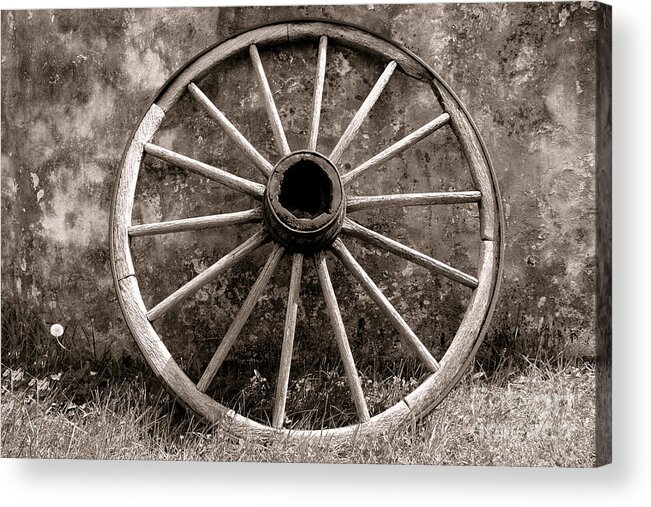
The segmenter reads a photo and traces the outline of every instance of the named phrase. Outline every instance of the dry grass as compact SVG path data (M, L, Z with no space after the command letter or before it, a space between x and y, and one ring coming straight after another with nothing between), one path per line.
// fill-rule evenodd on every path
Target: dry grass
M60 387L57 375L30 379L22 371L4 367L2 383L2 457L47 458L242 461L332 463L373 463L587 467L594 465L595 382L593 365L531 366L523 371L501 371L488 380L482 372L467 376L442 405L423 421L394 433L358 439L354 444L339 446L327 443L293 444L279 441L263 444L234 439L216 427L208 427L178 407L158 385L137 376L91 389L81 399L71 395L69 388Z
M556 355L544 354L531 364L509 346L480 363L488 370L469 373L440 406L424 420L393 433L361 438L346 447L329 443L292 444L280 441L263 444L234 439L217 427L208 427L179 407L150 375L145 365L131 365L136 373L128 373L130 365L111 361L108 347L98 347L92 328L70 321L61 342L52 338L48 329L26 304L2 301L2 457L107 459L184 460L343 463L371 463L550 466L588 467L594 465L595 378L592 363L575 364L549 359ZM329 371L299 379L290 390L292 426L318 419L317 428L324 413L329 417L328 424L338 424L355 414L345 382L337 373ZM373 413L394 402L414 388L414 369L399 365L392 373L364 377L365 396ZM244 390L241 409L264 418L264 401L272 391L265 378L255 375Z

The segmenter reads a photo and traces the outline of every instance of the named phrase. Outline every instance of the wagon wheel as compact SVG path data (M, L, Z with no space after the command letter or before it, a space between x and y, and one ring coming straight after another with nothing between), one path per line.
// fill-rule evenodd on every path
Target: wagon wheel
M503 237L503 218L496 180L484 145L471 118L447 84L416 55L386 39L351 25L320 20L281 22L255 28L225 40L192 59L164 85L141 120L125 150L117 180L111 216L112 267L118 298L127 324L151 368L171 392L188 407L211 422L219 422L237 435L267 437L280 434L298 439L319 436L342 438L361 432L374 432L404 424L405 420L426 415L448 394L464 372L481 342L494 307L500 277ZM314 262L359 422L350 426L289 431L283 424L304 260ZM284 254L291 257L291 273L278 378L271 427L230 410L205 393ZM393 406L374 416L370 417L325 258L332 253L375 302L429 374L418 387ZM348 250L349 237L403 258L466 287L473 293L461 323L443 358L435 358ZM194 383L179 366L151 323L268 241L273 244L271 254L199 381ZM255 234L158 304L145 308L131 258L130 242L133 237L257 222ZM351 216L359 210L399 206L447 205L473 202L478 206L480 255L476 274L466 273L357 223ZM142 159L146 154L218 182L259 201L259 207L246 211L132 226L131 218L136 184ZM465 157L475 187L464 191L430 192L373 196L346 196L346 186L365 172L381 169L381 165L443 127L453 130ZM445 112L346 173L339 172L342 156L395 70L431 85L434 96ZM229 57L248 51L255 68L276 144L283 157L274 164L263 157L194 82ZM304 147L295 151L290 150L257 48L306 39L319 40L309 134ZM266 186L150 143L167 112L185 92L190 94L259 170L267 181ZM328 45L339 44L373 55L387 65L330 154L316 151Z

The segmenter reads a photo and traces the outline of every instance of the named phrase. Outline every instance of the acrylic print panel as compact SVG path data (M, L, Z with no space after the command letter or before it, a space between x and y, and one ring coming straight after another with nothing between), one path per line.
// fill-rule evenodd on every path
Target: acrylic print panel
M587 467L610 462L610 8L597 2L569 3L450 4L20 11L2 12L2 268L2 443L4 457L51 458L446 464Z

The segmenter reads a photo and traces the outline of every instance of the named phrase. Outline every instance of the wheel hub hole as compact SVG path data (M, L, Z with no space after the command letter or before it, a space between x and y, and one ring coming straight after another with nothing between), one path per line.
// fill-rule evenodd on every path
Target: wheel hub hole
M318 164L310 160L300 160L287 169L283 176L279 194L279 201L282 206L297 218L302 219L312 219L327 213L331 213L331 209L333 194L333 187L332 182L328 176Z

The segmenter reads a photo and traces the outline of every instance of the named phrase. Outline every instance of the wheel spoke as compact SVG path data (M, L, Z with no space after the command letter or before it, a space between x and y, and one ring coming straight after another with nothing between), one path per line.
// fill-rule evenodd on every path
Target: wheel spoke
M262 93L266 109L272 128L277 148L279 152L282 156L286 156L291 152L278 112L257 48L255 45L251 45L249 48L251 58Z
M238 246L215 263L162 301L148 312L147 317L151 322L159 318L170 309L176 306L199 290L222 273L239 262L245 257L259 247L268 241L268 237L265 231L261 229L246 241Z
M285 418L285 411L286 401L291 365L299 299L303 260L303 254L299 253L295 253L292 257L292 267L288 298L285 323L282 349L276 390L272 424L275 428L281 428Z
M325 258L321 252L315 256L315 262L318 276L324 297L328 314L331 321L347 379L360 422L365 422L369 420L370 416L361 385L359 377L352 354L343 322L329 274Z
M407 260L424 267L473 289L478 286L478 279L464 272L459 270L390 238L369 229L349 219L345 219L342 230L346 234L363 240L369 243L384 249Z
M346 184L360 176L367 170L386 162L395 157L410 147L414 145L440 128L449 122L450 118L449 113L444 113L422 127L408 135L357 167L342 176L342 182Z
M266 186L249 180L232 174L226 171L204 163L162 147L149 143L143 147L146 153L166 162L196 173L214 181L218 182L235 190L246 194L261 201Z
M321 36L319 43L317 62L317 69L313 97L312 114L308 140L308 149L316 151L319 127L325 76L326 67L327 45L328 40L326 36Z
M378 209L395 206L412 206L427 205L450 204L458 204L480 202L482 196L479 191L460 191L456 192L441 192L419 193L363 196L351 196L347 198L347 203L346 208L347 212L351 212L369 209Z
M192 95L204 108L230 138L267 178L273 170L273 165L261 155L239 131L214 104L194 83L189 83L188 89Z
M237 212L189 218L153 223L134 225L129 228L129 233L130 237L164 234L189 231L215 227L219 227L231 225L240 225L259 222L262 220L262 208L256 208L254 209Z
M407 344L421 360L429 370L433 372L439 369L439 364L398 312L384 295L368 274L356 260L347 248L341 239L337 238L334 242L331 249L344 265L359 282L385 315L399 332Z
M284 250L282 246L276 243L266 263L228 330L197 385L198 390L205 392L241 331L243 327L277 267L282 256Z
M354 137L387 84L397 65L395 61L391 61L387 66L363 103L353 118L331 153L329 157L332 162L336 164L340 161L341 156L343 152Z

